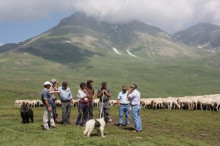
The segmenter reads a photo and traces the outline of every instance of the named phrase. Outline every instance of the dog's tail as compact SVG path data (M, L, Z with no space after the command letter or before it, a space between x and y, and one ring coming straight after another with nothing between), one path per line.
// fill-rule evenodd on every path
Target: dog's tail
M88 132L89 131L87 127L86 128L83 134L85 135L83 136L86 136Z

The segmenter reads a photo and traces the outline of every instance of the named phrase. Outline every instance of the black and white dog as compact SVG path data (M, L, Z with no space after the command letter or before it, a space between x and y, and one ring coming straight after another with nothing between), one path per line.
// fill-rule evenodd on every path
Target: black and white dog
M91 132L96 128L98 133L100 132L101 136L104 137L105 137L104 135L104 131L105 125L109 122L110 124L111 120L109 116L104 117L106 118L103 117L99 119L91 119L86 122L85 126L85 130L83 134L86 136L90 137Z
M23 104L20 111L21 116L23 123L29 123L29 119L30 117L32 124L33 122L33 118L34 118L32 109L30 108L28 108L27 104Z

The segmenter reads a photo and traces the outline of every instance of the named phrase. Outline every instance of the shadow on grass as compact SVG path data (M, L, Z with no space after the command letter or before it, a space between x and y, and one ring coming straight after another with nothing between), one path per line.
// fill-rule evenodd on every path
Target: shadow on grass
M114 124L112 125L116 126L121 129L131 131L135 130L136 129L132 127L128 127L124 124L121 124L123 125L119 127L119 125L118 124Z

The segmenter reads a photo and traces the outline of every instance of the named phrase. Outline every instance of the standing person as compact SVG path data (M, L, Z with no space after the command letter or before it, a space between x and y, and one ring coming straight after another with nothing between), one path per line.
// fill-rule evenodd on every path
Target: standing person
M103 112L104 114L104 116L105 118L110 116L109 112L110 112L109 98L111 97L111 94L109 89L107 89L107 84L108 83L104 82L103 81L101 89L98 90L97 96L100 100L99 105L99 115L100 113L102 118L103 116ZM102 103L102 99L103 101L103 106Z
M51 86L51 83L49 81L45 81L47 82L44 82L44 88L42 92L41 99L44 106L43 122L43 124L44 130L48 130L52 127L55 127L55 125L52 113L52 109L53 103L49 90Z
M140 105L140 93L137 89L137 85L136 84L132 84L128 92L127 96L128 100L130 100L132 108L132 115L135 128L136 129L132 131L134 132L138 132L142 131L142 125L140 115L141 108Z
M122 90L118 95L118 99L117 97L118 101L118 105L120 109L119 112L119 117L118 126L121 127L123 122L123 117L124 113L125 115L126 122L125 123L126 127L129 127L129 122L130 124L129 119L129 103L130 103L127 99L127 92L128 94L127 89L127 88L128 87L124 86L123 85Z
M94 90L92 86L93 82L92 80L88 80L87 83L87 89L86 89L88 93L88 99L89 105L88 109L89 119L93 119L93 110L94 102L93 104L94 98Z
M59 82L55 80L57 79L51 79L51 81L50 81L52 85L50 88L50 92L53 103L54 101L54 106L52 106L52 112L55 123L57 123L57 119L56 106L56 102L57 96L56 98L56 93L59 93L58 88L58 86Z
M78 115L76 123L77 127L79 125L84 126L87 121L88 117L88 94L86 89L86 85L83 81L81 84L80 82L80 90L78 90L78 94L77 94L79 102L78 113ZM81 116L82 118L82 122L81 121ZM82 113L83 113L83 117L82 117Z
M71 124L70 123L70 119L71 107L73 104L73 99L71 91L69 87L68 88L68 83L64 81L62 84L62 87L59 87L58 90L60 92L59 95L61 101L62 115L62 121L63 125Z

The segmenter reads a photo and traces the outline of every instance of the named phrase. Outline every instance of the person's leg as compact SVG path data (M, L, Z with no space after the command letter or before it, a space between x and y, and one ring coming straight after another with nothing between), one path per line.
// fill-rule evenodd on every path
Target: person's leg
M93 107L94 103L92 101L90 102L89 103L89 108L88 106L89 115L89 119L93 119Z
M67 123L70 124L70 118L71 110L71 106L70 102L67 102Z
M130 122L129 121L129 104L125 106L125 116L126 124L125 122L126 126L129 126Z
M48 112L48 114L50 118L49 122L50 120L50 125L51 127L49 128L54 127L55 127L55 124L52 112Z
M54 119L55 122L55 105L54 105L51 107L52 111L52 115Z
M142 131L142 124L140 115L141 109L140 105L139 107L138 114L138 123L139 121L138 127L138 131Z
M104 102L104 117L109 117L109 122L111 122L110 115L110 106L108 101L106 102Z
M82 103L80 103L78 107L78 115L76 123L76 125L80 125L82 123L80 123L83 109L82 108Z
M66 102L62 102L61 104L62 112L62 122L63 124L67 124L66 117Z
M49 129L48 120L48 112L46 107L44 107L43 121L43 124L44 130L48 130Z
M85 125L86 121L87 123L88 117L88 108L87 104L84 103L83 106L83 116L82 125Z
M102 106L102 102L99 102L99 117L101 112L101 117L103 117L104 109L104 103Z
M132 106L132 115L135 128L137 131L141 131L142 129L140 118L140 106Z
M53 110L53 114L54 122L57 123L56 110L56 99L53 99L54 103Z
M120 105L119 110L119 118L118 122L119 126L121 126L123 122L123 105Z

